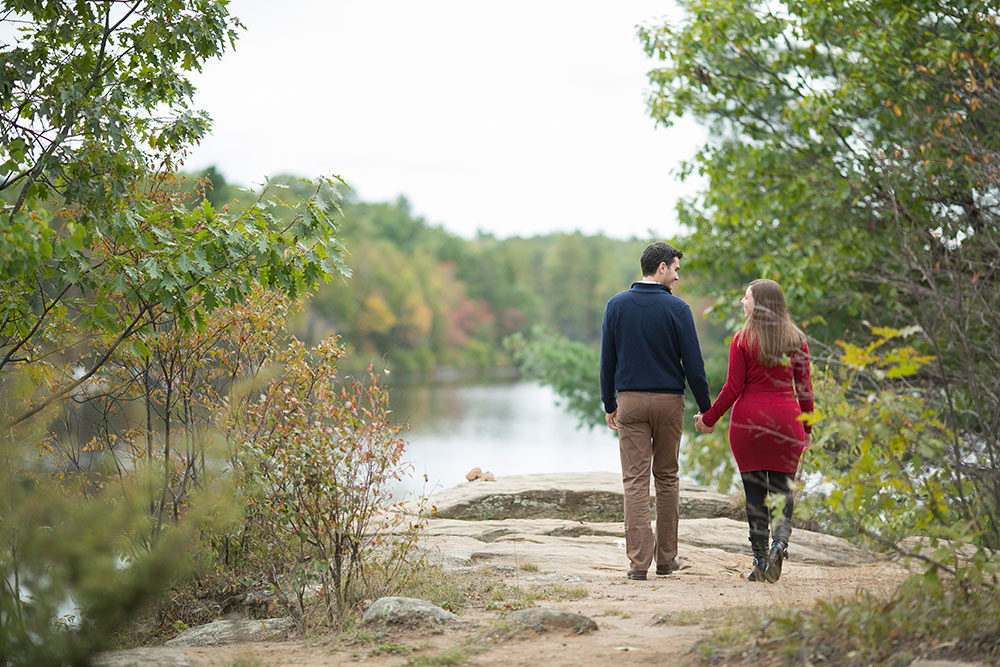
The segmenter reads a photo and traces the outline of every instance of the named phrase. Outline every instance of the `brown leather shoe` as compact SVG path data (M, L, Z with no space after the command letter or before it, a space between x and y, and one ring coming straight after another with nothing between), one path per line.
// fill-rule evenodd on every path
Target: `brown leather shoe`
M639 571L630 569L627 573L627 578L631 580L647 580L647 571Z
M656 574L661 576L670 574L680 569L679 557L675 556L675 557L668 567L662 567L661 565L657 565Z

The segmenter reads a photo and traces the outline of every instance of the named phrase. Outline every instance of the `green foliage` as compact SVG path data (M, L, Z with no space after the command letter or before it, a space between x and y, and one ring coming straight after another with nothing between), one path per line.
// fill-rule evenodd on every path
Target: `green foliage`
M0 198L5 232L0 235L0 414L0 586L4 587L0 613L0 661L30 657L25 664L82 664L128 621L192 566L188 524L207 530L200 513L219 513L195 492L208 481L223 488L210 447L212 423L234 382L252 378L275 349L280 325L292 304L331 276L347 274L333 219L337 200L319 196L333 188L325 178L303 186L304 197L260 198L239 211L219 208L173 179L186 149L207 131L208 117L188 110L193 90L185 75L232 44L239 26L222 0L158 0L134 4L19 0L2 3L0 30L12 39L0 52ZM59 622L61 606L75 603L80 611L72 623Z
M214 210L207 202L192 210L179 207L175 195L139 189L120 202L116 213L72 243L63 234L79 231L69 210L59 209L51 221L60 231L54 239L58 250L29 272L20 272L15 261L0 262L0 272L5 279L0 290L0 306L4 317L0 333L0 383L4 382L13 367L22 373L30 368L49 380L50 391L26 397L29 401L21 413L9 416L15 425L68 395L88 380L125 345L141 356L155 332L166 324L188 331L205 328L205 319L217 306L241 304L258 284L296 298L332 274L347 272L340 260L342 249L324 205L316 197L298 205L287 221L280 222L264 205L238 215ZM72 348L71 361L88 369L82 376L68 378L50 358L53 350ZM169 185L154 181L148 185L163 188Z
M701 434L694 431L692 426L685 424L685 428L688 438L680 453L682 474L701 484L715 487L719 493L728 493L737 488L739 474L729 444L727 428L718 426L712 434ZM694 413L697 409L691 409L688 413Z
M1000 141L996 108L984 108L998 94L990 68L1000 48L995 2L896 2L888 0L859 5L838 0L807 0L788 3L778 10L764 3L740 3L729 0L690 0L682 3L687 16L677 25L650 26L640 31L647 52L663 63L649 74L655 90L648 103L652 116L664 125L687 113L709 124L713 138L686 170L707 177L708 189L679 208L681 220L695 230L693 262L725 287L740 289L750 279L766 275L785 284L794 312L807 312L843 325L863 312L891 323L899 315L895 301L907 286L886 278L888 273L919 280L918 265L933 266L936 249L928 234L938 228L945 240L983 229L994 214L989 193L995 190L995 157Z
M718 633L694 647L705 664L759 663L773 660L794 664L883 665L909 665L917 659L960 657L994 663L1000 656L1000 599L996 586L973 577L941 578L933 576L914 576L887 599L862 592L854 599L818 602L811 610L789 609L757 625L741 624L738 632Z
M341 378L336 367L343 352L334 339L327 339L312 349L295 343L276 360L283 368L265 386L236 400L228 429L233 465L245 494L247 517L243 542L284 606L301 617L306 613L306 590L316 584L329 621L345 618L364 596L378 597L383 589L396 589L405 584L421 521L404 513L400 505L391 503L390 488L411 470L401 459L405 443L389 416L388 394L371 368L366 379Z
M907 665L918 657L955 654L994 662L1000 654L997 577L1000 564L990 546L995 533L992 497L975 493L975 486L952 465L948 453L956 447L956 434L948 427L936 387L923 381L927 367L937 361L907 344L921 332L916 328L870 327L874 338L864 347L840 341L839 364L818 369L813 378L818 410L805 417L815 424L813 443L802 461L816 488L796 509L836 530L924 565L925 572L912 576L886 599L865 592L854 599L819 603L811 610L788 609L758 625L719 633L697 647L707 663L734 660L758 661L772 659L802 663L825 661L835 664L860 665L876 664Z
M199 0L156 0L133 4L70 1L4 0L0 25L11 43L0 54L0 192L16 189L12 206L3 212L9 226L2 255L30 272L40 249L50 254L56 247L52 231L30 214L53 195L78 208L79 233L85 235L115 210L117 201L150 169L169 168L179 160L179 152L200 139L209 125L207 114L191 112L188 107L194 91L186 73L200 70L203 62L219 55L235 40L241 24L229 14L226 2Z
M351 252L346 261L353 275L349 282L334 281L320 289L311 304L307 337L311 339L336 331L360 360L383 359L392 371L427 374L437 367L484 368L510 364L501 343L505 337L540 323L575 341L594 343L599 337L603 305L609 297L629 284L638 271L637 258L642 246L636 241L626 242L576 233L500 240L482 235L467 241L412 215L405 199L390 203L364 203L348 199L343 205L344 218L340 230Z
M147 517L140 475L99 497L87 498L75 490L62 490L5 474L0 479L0 490L9 506L0 522L0 541L7 546L0 554L0 663L46 665L85 664L93 653L110 647L112 633L122 629L153 600L190 570L192 562L180 556L193 546L196 531L203 529L218 500L202 496L199 505L207 511L190 515L185 521L163 533L152 548L145 549L151 527Z
M528 337L520 333L512 335L505 343L511 351L523 374L537 379L546 385L552 387L567 411L577 417L581 425L592 427L606 427L604 416L600 407L599 352L592 346L567 340L541 327L535 327Z
M920 381L920 371L935 360L904 343L919 330L873 327L874 340L863 347L841 341L841 366L818 369L814 385L819 408L807 418L817 424L817 432L803 465L820 477L814 482L822 490L812 495L805 506L848 533L861 533L884 548L891 548L901 539L914 534L952 540L957 546L966 543L991 545L995 531L992 497L976 494L973 485L950 464L949 454L956 446L957 434L948 427L936 390Z
M413 215L405 198L385 203L359 202L349 192L340 206L343 213L337 232L351 250L344 260L352 280L331 282L319 288L296 334L311 343L333 332L340 336L350 353L344 363L359 372L371 360L396 372L427 375L442 366L483 369L512 363L501 342L508 336L540 324L578 343L593 344L598 340L605 301L637 277L641 240L623 241L577 233L500 240L485 234L466 240ZM226 202L231 211L248 209L258 200L310 195L297 180L283 175L272 180L274 187L264 195L236 188L213 169L196 175L223 184L206 192L213 201ZM323 188L318 197L333 203L341 202L336 188Z
M169 174L186 149L207 131L207 118L188 112L193 89L182 71L196 70L234 41L239 23L228 14L226 1L168 1L135 4L75 2L4 2L2 27L14 40L0 55L0 115L0 194L6 226L0 242L0 383L5 385L14 367L48 386L18 413L9 408L6 418L16 425L75 391L124 345L142 351L145 339L165 316L185 330L203 326L206 316L219 305L240 303L258 283L296 298L333 274L346 272L330 215L331 202L309 195L278 217L265 202L256 202L237 216L199 199L198 205L186 207ZM87 371L74 377L50 359L56 352Z
M705 190L679 207L680 220L692 230L692 264L715 279L715 291L741 290L749 279L766 276L783 283L791 307L818 341L865 339L864 318L901 330L917 325L920 333L903 356L882 358L891 369L874 368L865 388L871 400L842 402L843 447L874 469L884 463L899 485L857 506L875 513L897 496L935 498L946 489L944 508L930 501L925 511L940 513L932 522L944 527L969 527L969 539L997 548L1000 539L1000 491L996 483L1000 453L1000 398L993 385L1000 372L995 313L1000 311L1000 290L995 289L1000 242L997 169L1000 159L1000 93L992 69L1000 49L999 6L991 0L957 3L928 0L906 3L884 0L862 4L837 0L801 0L780 6L724 0L687 0L681 22L641 29L647 53L661 61L650 77L655 87L649 106L652 116L664 125L687 113L709 126L713 136L686 171L708 179ZM846 348L852 364L864 363L865 350ZM920 467L911 483L896 473Z

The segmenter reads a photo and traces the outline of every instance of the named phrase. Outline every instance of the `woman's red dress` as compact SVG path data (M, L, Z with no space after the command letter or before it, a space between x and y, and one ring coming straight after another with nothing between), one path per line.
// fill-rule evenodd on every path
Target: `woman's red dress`
M801 454L805 448L805 434L811 432L811 426L797 419L801 413L813 411L813 402L808 347L807 343L791 357L790 363L771 367L764 366L758 360L757 348L747 349L739 343L742 334L736 333L731 343L727 378L724 386L711 408L703 414L704 423L711 427L732 407L729 431L730 444L740 472L767 470L790 473L796 473Z

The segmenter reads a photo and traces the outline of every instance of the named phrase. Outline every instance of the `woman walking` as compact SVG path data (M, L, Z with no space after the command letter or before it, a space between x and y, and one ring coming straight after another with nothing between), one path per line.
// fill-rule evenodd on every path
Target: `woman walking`
M808 346L805 336L792 320L780 284L761 278L750 283L742 300L745 316L744 326L732 338L726 383L711 408L695 418L696 429L710 433L718 420L732 407L729 431L730 445L740 471L745 491L749 535L755 561L747 580L775 582L780 576L790 536L793 507L792 485L801 454L810 441L811 425L799 420L800 414L813 411L813 405ZM767 501L769 494L780 494L785 502L774 528L770 552L768 546L771 513Z

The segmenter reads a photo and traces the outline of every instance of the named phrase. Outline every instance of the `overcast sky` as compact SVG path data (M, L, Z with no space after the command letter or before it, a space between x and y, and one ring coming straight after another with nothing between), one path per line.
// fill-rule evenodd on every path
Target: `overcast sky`
M247 26L235 48L193 78L198 90L194 105L209 112L215 122L212 133L191 154L186 166L195 169L215 164L229 180L248 186L278 173L341 175L364 201L385 201L404 194L417 214L467 238L482 230L502 237L574 230L620 237L671 238L677 231L673 207L678 197L692 192L694 183L679 184L672 173L680 161L691 156L704 131L690 123L658 129L646 112L647 72L655 64L643 54L635 27L676 12L672 1L621 0L610 4L543 0L494 3L434 0L340 0L333 2L234 0L229 7Z

